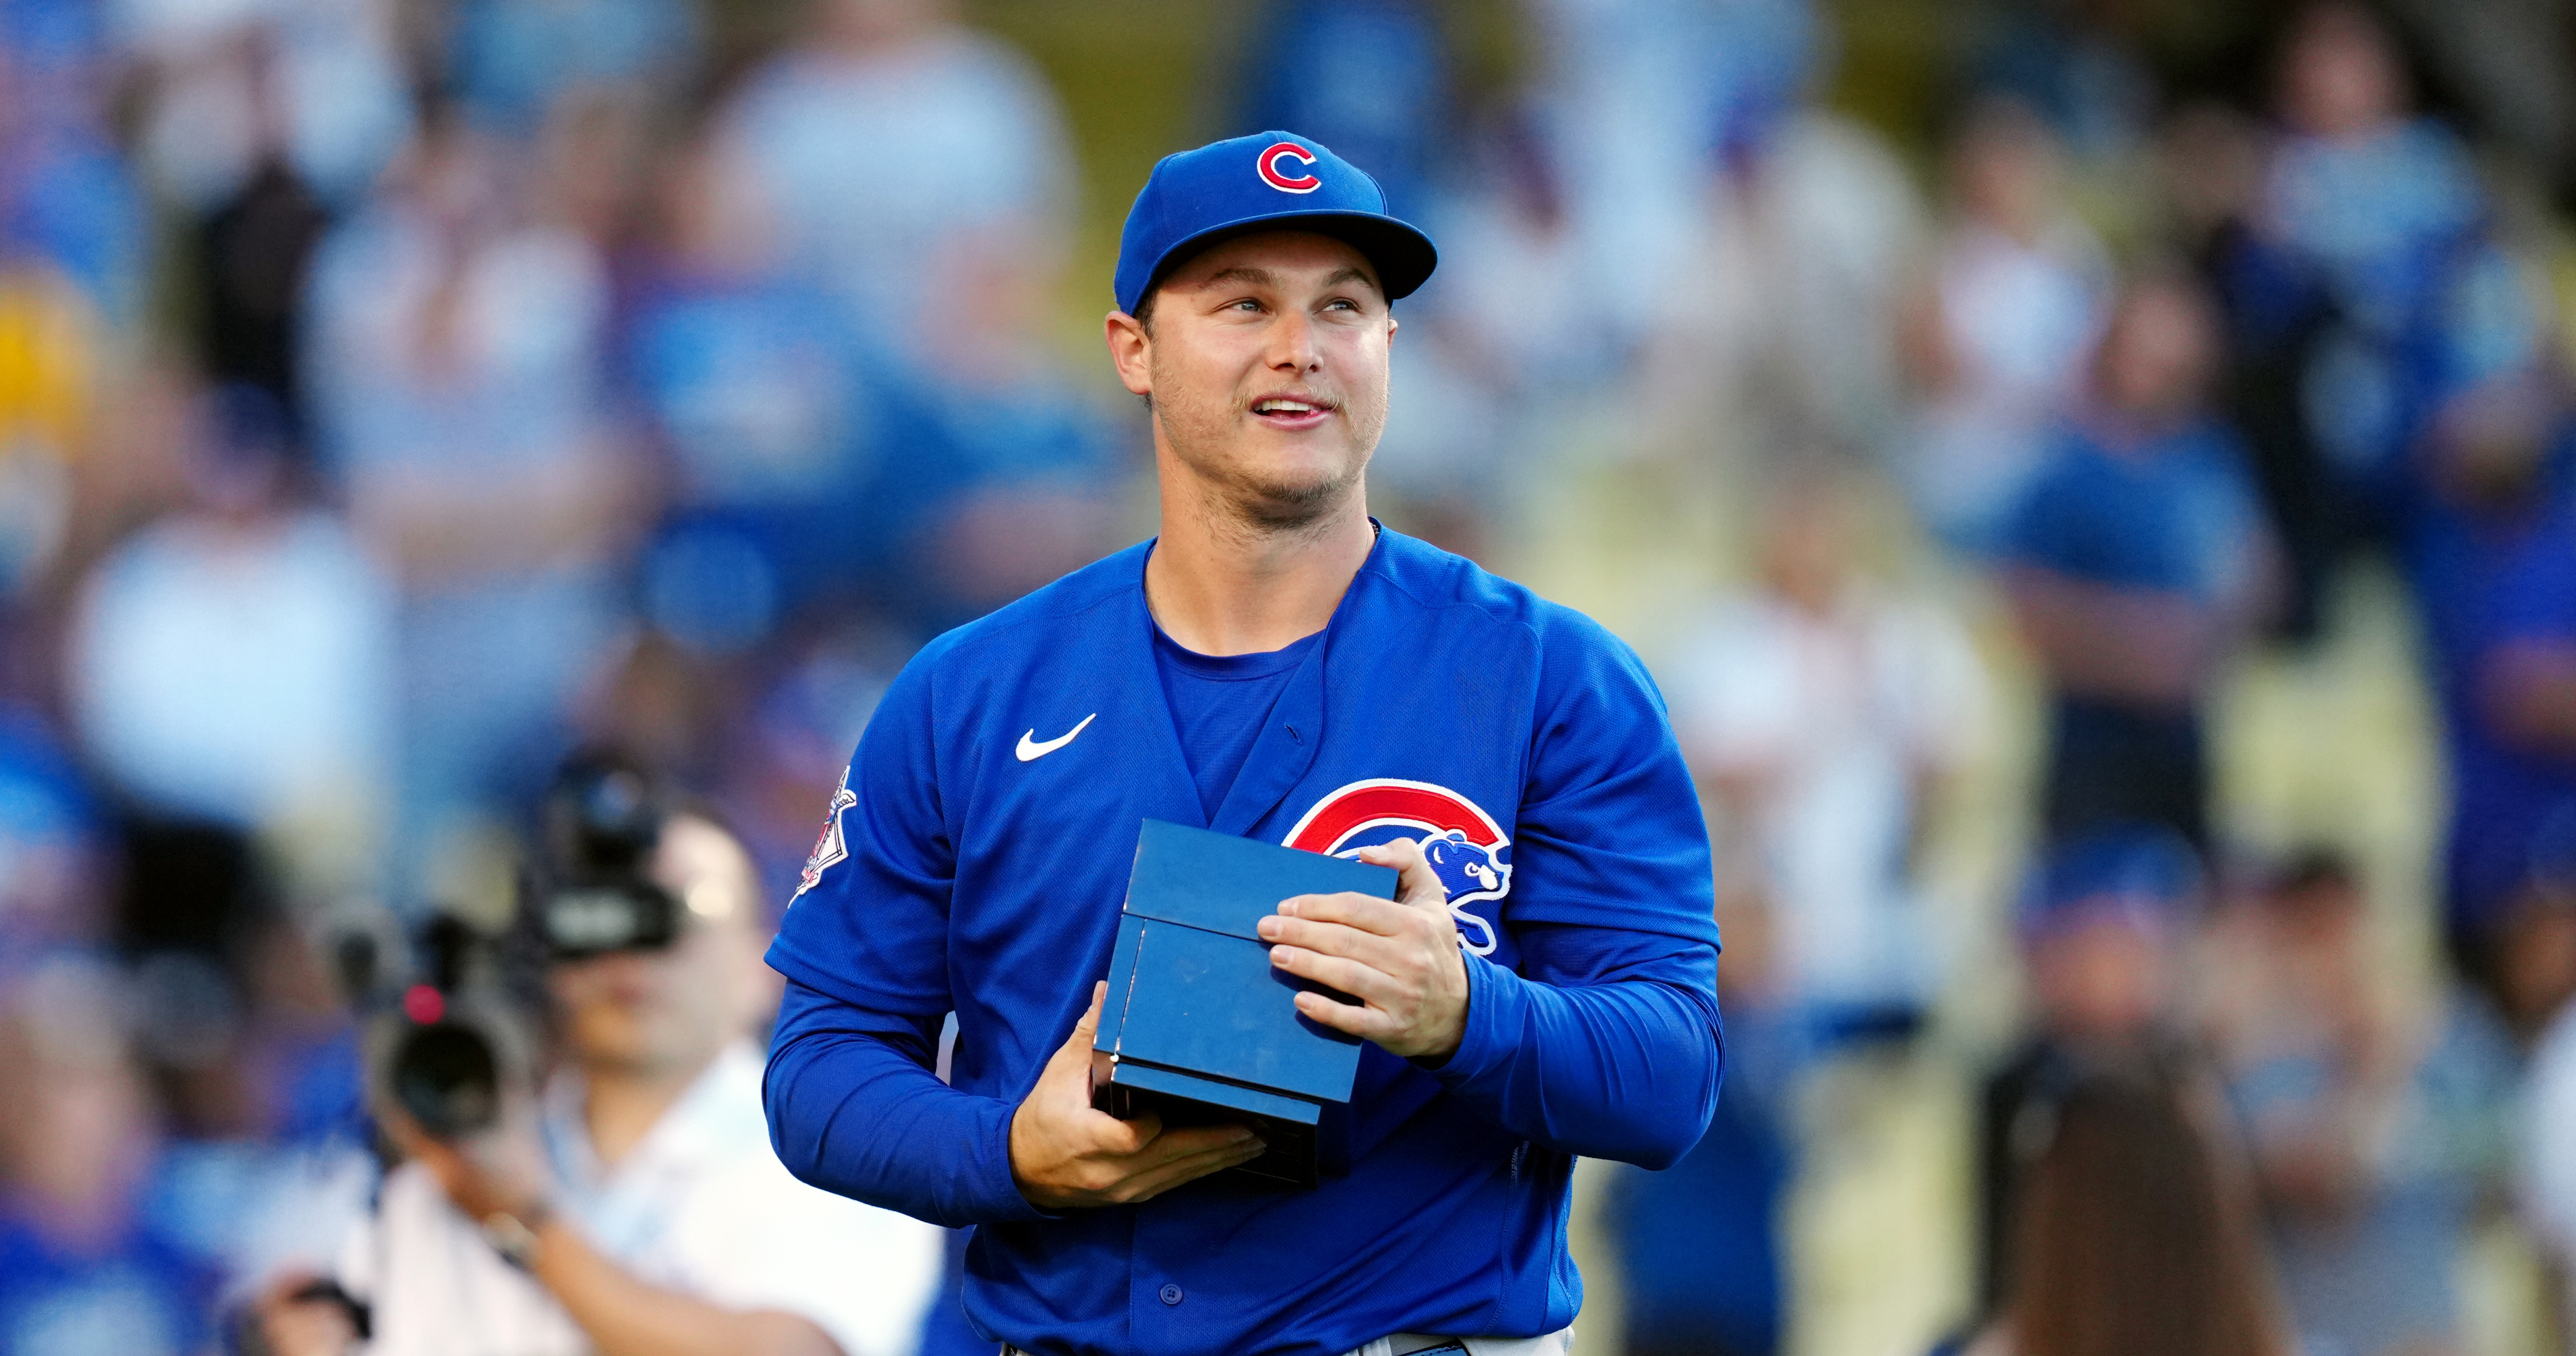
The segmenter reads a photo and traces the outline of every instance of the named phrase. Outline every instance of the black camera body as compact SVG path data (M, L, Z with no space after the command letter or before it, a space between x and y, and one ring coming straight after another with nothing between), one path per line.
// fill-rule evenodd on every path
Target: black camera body
M520 1004L509 999L500 944L452 915L441 913L426 923L414 941L421 962L418 977L387 1004L370 1034L372 1084L382 1112L397 1113L433 1138L450 1142L471 1138L499 1123L507 1088L534 1083L534 1056Z
M449 913L436 916L419 934L423 977L404 991L378 1038L376 1091L427 1134L446 1142L469 1138L499 1123L508 1089L536 1082L537 973L545 967L621 952L659 950L678 940L682 905L648 874L666 811L651 782L631 766L603 759L578 759L565 768L547 799L541 860L523 876L516 922L506 937L486 937Z
M537 924L546 955L551 960L577 960L624 950L653 950L669 946L678 936L678 905L667 892L647 881L608 880L567 884L548 892L541 902Z
M649 867L667 812L654 787L637 769L606 760L577 760L559 780L546 805L545 868L530 885L524 916L534 935L532 940L550 962L577 960L618 951L660 949L677 940L681 922L679 902L649 876Z

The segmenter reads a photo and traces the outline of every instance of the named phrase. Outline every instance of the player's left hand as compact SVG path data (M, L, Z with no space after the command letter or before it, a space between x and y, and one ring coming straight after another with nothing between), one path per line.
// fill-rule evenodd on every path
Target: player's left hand
M1404 840L1358 851L1361 861L1401 870L1397 899L1391 901L1357 893L1298 896L1285 901L1257 927L1276 967L1362 1000L1356 1007L1309 991L1295 994L1296 1010L1314 1022L1372 1041L1399 1057L1441 1060L1455 1052L1462 1038L1468 1003L1465 963L1444 888L1416 841Z

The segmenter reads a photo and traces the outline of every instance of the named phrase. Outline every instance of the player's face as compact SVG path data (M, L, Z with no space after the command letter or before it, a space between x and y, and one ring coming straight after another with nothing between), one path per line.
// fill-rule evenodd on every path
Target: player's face
M1291 524L1313 519L1355 490L1385 424L1393 320L1371 263L1350 244L1313 233L1282 231L1244 236L1212 248L1176 269L1155 296L1152 334L1132 329L1121 347L1119 320L1112 317L1112 348L1129 389L1151 396L1161 440L1184 471L1257 520Z

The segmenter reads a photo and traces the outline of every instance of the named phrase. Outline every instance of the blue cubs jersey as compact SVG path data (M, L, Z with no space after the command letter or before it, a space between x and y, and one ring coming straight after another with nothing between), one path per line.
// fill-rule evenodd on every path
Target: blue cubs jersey
M1631 651L1590 621L1421 542L1384 531L1317 642L1302 657L1213 815L1205 810L1163 693L1142 580L1151 542L1103 560L928 646L893 684L867 730L769 959L791 982L774 1041L766 1095L781 1160L808 1182L947 1225L974 1224L963 1295L968 1318L986 1335L1038 1353L1340 1353L1396 1331L1529 1337L1569 1323L1582 1293L1564 1245L1572 1161L1579 1153L1663 1166L1691 1148L1707 1126L1721 1072L1710 855L1698 806L1659 697ZM1009 1120L1106 975L1141 822L1149 816L1332 854L1402 837L1420 840L1447 888L1470 981L1463 1044L1434 1068L1366 1046L1353 1097L1318 1127L1326 1180L1311 1192L1224 1173L1133 1206L1045 1214L1022 1198L1009 1173ZM929 1072L939 1025L953 1010L958 1030L948 1084Z

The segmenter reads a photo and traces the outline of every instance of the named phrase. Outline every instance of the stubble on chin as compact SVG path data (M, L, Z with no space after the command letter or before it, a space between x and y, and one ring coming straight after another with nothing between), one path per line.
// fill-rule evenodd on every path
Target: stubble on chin
M1336 474L1301 482L1257 479L1248 475L1236 477L1229 498L1236 514L1249 524L1271 532L1290 532L1309 526L1340 504L1359 480L1362 466L1357 463Z
M1363 450L1338 469L1297 480L1265 473L1231 451L1230 409L1181 411L1157 404L1155 417L1162 425L1166 443L1203 488L1203 501L1219 516L1261 534L1294 532L1320 521L1347 498L1361 482L1384 419L1373 421L1379 427L1356 427Z

